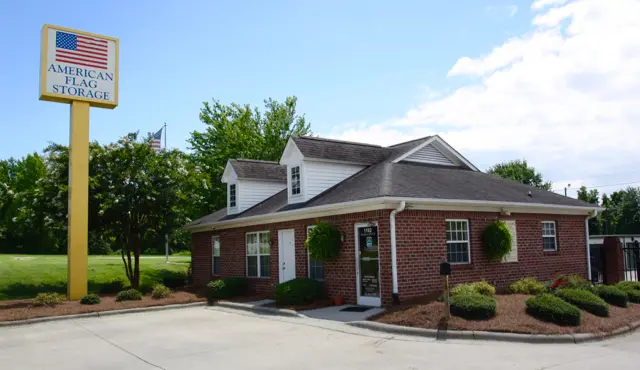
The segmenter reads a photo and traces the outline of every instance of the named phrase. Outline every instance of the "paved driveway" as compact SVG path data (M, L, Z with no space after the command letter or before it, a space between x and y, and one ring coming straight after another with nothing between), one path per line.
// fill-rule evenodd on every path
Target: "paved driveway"
M46 323L10 328L0 328L0 369L41 369L54 370L93 369L276 369L280 370L293 369L509 369L640 369L640 333L605 342L589 344L537 345L471 341L437 341L379 334L322 320L272 317L213 308L195 308Z

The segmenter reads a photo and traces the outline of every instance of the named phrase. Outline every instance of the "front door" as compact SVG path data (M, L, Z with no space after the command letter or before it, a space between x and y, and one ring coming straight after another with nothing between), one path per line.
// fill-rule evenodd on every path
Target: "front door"
M279 265L279 282L282 283L296 278L295 257L294 229L289 230L278 230L278 243Z
M381 306L380 291L379 266L379 256L378 227L377 223L368 223L366 224L355 224L356 255L357 279L357 302L360 305L373 306Z

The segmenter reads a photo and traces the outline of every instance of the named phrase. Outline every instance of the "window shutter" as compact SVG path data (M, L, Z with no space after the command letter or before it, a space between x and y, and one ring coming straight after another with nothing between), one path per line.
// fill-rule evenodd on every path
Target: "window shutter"
M504 221L510 232L512 241L511 246L511 252L504 258L503 262L518 262L517 249L517 243L516 220L504 220Z

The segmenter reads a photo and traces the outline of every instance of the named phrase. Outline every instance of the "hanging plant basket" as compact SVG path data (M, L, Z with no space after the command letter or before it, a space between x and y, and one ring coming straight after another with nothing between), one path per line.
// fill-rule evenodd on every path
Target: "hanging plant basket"
M511 251L512 237L506 223L498 220L487 225L483 231L482 237L484 253L489 260L495 262L502 261Z
M317 222L316 226L309 231L308 237L305 243L305 247L309 250L309 254L311 259L323 261L330 261L335 260L338 256L340 251L341 235L337 228L325 222Z

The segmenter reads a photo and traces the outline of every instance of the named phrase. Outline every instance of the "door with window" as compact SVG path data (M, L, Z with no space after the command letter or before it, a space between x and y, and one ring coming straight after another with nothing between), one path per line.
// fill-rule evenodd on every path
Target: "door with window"
M381 306L380 290L379 267L379 258L378 227L377 223L368 223L366 224L356 224L355 228L357 284L357 303L361 305L372 306Z
M295 252L294 229L289 230L279 230L278 233L279 270L279 282L282 283L296 278Z

